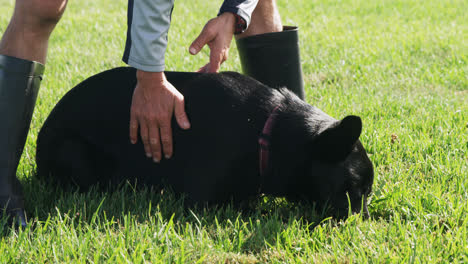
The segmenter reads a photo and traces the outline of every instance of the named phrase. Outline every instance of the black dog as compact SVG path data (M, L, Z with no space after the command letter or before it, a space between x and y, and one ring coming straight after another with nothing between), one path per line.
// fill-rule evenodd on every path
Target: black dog
M362 126L360 117L348 116L339 122L318 109L305 103L286 89L273 89L239 73L202 74L194 73L166 72L167 79L185 96L186 108L192 127L188 130L181 130L173 119L174 156L157 164L146 157L141 140L134 146L129 141L129 112L133 90L136 84L136 73L134 68L116 68L93 76L81 83L66 94L53 110L39 133L37 145L37 163L38 175L43 178L52 179L65 186L73 185L83 189L96 184L117 184L128 179L149 185L160 185L162 181L168 182L176 193L185 193L190 200L197 202L238 202L261 193L314 202L319 206L327 203L339 211L347 213L349 202L353 213L362 210L368 215L366 200L373 184L373 167L359 139Z

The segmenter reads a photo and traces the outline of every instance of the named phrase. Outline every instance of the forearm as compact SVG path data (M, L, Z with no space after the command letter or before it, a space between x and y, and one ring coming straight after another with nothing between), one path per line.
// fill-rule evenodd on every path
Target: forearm
M131 66L143 71L150 72L163 72L165 63L164 58L167 45L167 40L174 0L129 0L128 11L128 23L127 40L124 54L123 61Z
M251 17L254 10L257 5L258 1L259 0L225 0L222 5L220 9L219 14L226 12L229 12L234 13L238 15L244 19L248 27L251 21Z

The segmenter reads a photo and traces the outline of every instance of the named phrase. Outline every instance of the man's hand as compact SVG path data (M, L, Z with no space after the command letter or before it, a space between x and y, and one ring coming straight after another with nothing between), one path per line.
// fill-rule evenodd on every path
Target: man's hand
M234 14L227 12L215 18L209 20L198 37L190 46L189 51L192 55L196 55L207 43L210 49L210 62L198 70L198 72L218 72L222 63L227 60L230 46L234 32L235 20Z
M172 86L167 80L163 72L146 72L137 70L137 84L133 94L130 118L130 140L134 145L138 139L138 128L139 128L145 151L148 158L152 157L155 162L159 162L162 158L162 148L165 158L170 158L173 153L173 147L171 123L172 114L174 113L178 124L183 129L189 129L190 125L184 107L184 96Z

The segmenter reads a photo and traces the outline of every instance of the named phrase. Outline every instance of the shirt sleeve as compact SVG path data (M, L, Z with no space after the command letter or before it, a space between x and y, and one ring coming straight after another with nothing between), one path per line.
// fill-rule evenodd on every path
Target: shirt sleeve
M248 28L249 25L251 20L251 16L258 2L258 0L225 0L222 5L218 14L219 15L226 12L230 12L238 15L243 19L244 19Z
M129 0L128 4L127 25L127 37L124 54L122 59L127 64L140 70L151 72L162 72L165 68L165 55L172 11L174 4L174 0Z

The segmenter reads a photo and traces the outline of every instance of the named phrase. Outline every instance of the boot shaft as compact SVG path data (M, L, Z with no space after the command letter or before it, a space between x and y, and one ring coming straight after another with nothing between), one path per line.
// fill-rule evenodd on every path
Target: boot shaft
M283 31L250 36L236 41L243 71L247 75L256 79L271 87L275 88L286 87L304 100L304 93L302 71L300 56L298 32L297 27L289 27L285 26Z
M0 125L0 165L0 196L4 198L10 196L14 196L19 193L17 184L16 171L26 140L44 68L42 64L36 62L28 61L4 55L0 55Z

